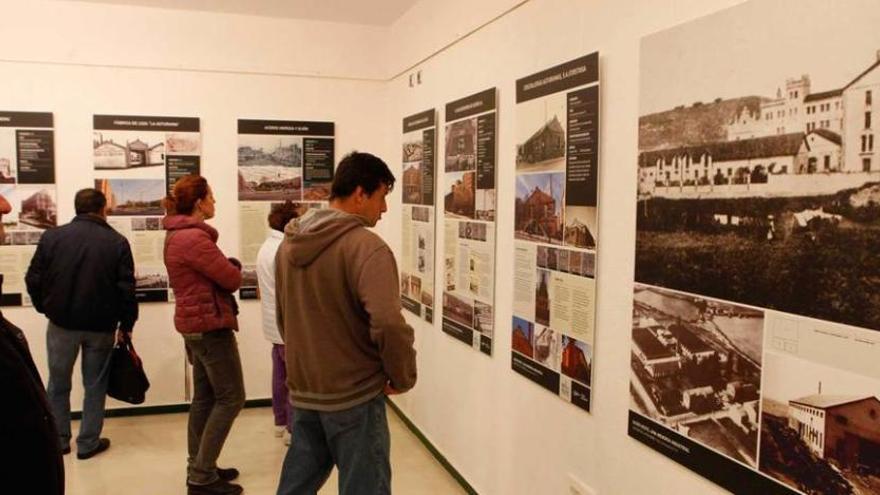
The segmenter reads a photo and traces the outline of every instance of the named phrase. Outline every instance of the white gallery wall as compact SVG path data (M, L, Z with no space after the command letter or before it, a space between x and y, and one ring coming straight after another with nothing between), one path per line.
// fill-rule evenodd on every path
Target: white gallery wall
M383 114L384 83L354 77L353 69L367 76L376 67L371 63L349 68L343 61L353 53L358 60L381 53L384 39L373 36L374 28L299 21L278 21L254 17L97 5L77 2L31 1L25 2L0 2L0 110L54 112L59 223L74 217L73 196L78 189L94 186L92 163L92 115L97 114L200 117L202 133L202 172L213 186L217 202L217 216L210 223L220 231L219 246L228 256L238 256L239 211L237 199L237 118L335 121L338 155L354 149L375 149L384 137L376 116ZM172 326L173 303L143 303L135 330L135 345L144 360L152 385L146 405L180 404L185 400L183 341ZM239 340L248 399L271 396L271 345L263 338L258 301L242 301ZM31 308L3 308L6 317L24 329L38 365L46 380L45 318ZM335 73L339 78L269 75L270 68L305 74ZM71 407L81 409L81 385L76 379ZM108 407L128 406L109 398Z
M570 0L421 1L389 28L39 0L0 2L0 110L54 112L60 222L73 217L73 192L91 185L91 116L97 113L201 117L203 143L202 170L216 190L221 249L237 255L239 230L236 197L236 118L265 118L336 121L336 158L352 149L377 152L400 174L401 118L434 106L441 127L445 103L494 86L499 88L496 336L492 358L476 353L433 326L413 317L419 355L419 383L414 390L393 400L480 494L567 494L571 475L603 494L712 494L724 491L628 437L631 307L634 248L640 37L736 4L742 0L637 0L622 2ZM515 79L595 51L600 52L600 231L593 413L588 415L511 371L509 323L512 313L513 237ZM135 338L153 380L150 405L183 402L183 351L171 322L172 304L143 304ZM242 303L240 343L249 399L269 397L269 345L262 338L257 301ZM25 330L41 370L45 370L44 318L29 308L4 308L4 315ZM378 230L399 254L400 194L396 190ZM410 89L408 75L420 69L422 84ZM435 156L443 156L441 132ZM444 245L440 228L435 246Z

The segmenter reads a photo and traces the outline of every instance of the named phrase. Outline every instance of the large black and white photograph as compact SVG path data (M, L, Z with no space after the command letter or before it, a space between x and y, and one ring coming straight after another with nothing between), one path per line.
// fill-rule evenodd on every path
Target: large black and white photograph
M517 107L517 133L516 166L517 172L561 172L565 170L566 143L566 95L563 91L553 95L521 103Z
M867 1L834 2L815 0L796 3L797 23L790 23L793 3L764 0L754 2L643 39L641 50L641 85L639 131L636 281L880 331L880 203L880 141L875 146L880 88L880 34L876 27L878 4Z
M166 213L161 203L166 194L166 185L164 179L95 179L95 188L103 193L107 200L107 214L113 216L162 216Z
M166 144L164 132L116 130L94 130L93 135L93 161L95 170L125 170L146 167L159 167L165 165Z
M765 357L761 423L760 471L789 486L807 494L847 495L880 493L880 380L846 371L789 355L768 352Z
M631 406L633 410L656 421L677 432L739 462L756 468L759 422L759 406L762 364L764 313L757 309L636 283L633 297L631 371Z
M238 190L239 200L261 200L265 201L298 200L302 199L303 161L302 136L277 135L240 134L238 146Z

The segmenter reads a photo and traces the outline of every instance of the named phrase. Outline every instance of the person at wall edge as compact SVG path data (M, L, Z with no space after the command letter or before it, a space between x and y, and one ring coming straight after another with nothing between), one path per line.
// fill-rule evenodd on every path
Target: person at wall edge
M106 222L106 197L97 189L82 189L74 197L76 216L69 224L47 230L41 237L25 278L27 289L35 309L48 317L47 350L49 373L47 392L57 425L62 453L70 453L71 421L70 403L71 377L77 356L82 348L82 377L85 390L79 434L77 440L77 459L87 459L108 449L111 440L100 437L103 425L109 363L115 340L121 339L121 332L130 334L138 317L138 306L135 295L134 263L128 241Z
M339 492L344 495L379 495L391 493L390 443L385 408L385 395L407 391L416 383L416 361L413 330L401 315L398 270L389 245L366 227L374 227L387 209L385 198L396 181L384 161L370 154L354 152L343 158L334 173L329 209L313 209L288 224L276 260L276 297L278 322L285 338L288 382L293 409L292 443L284 460L277 495L315 494L325 482L335 464L339 471Z

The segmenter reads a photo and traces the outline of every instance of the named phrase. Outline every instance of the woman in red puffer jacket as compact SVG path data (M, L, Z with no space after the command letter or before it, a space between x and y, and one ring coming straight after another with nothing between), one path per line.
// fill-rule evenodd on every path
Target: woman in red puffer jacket
M229 482L239 475L234 468L222 469L217 467L216 462L234 420L244 404L245 396L240 358L234 332L238 329L236 303L232 293L240 287L242 279L240 262L226 258L217 246L218 231L204 222L214 216L214 196L206 180L197 174L181 178L175 184L172 194L164 200L168 214L162 221L166 230L165 263L176 301L174 321L176 329L183 337L189 362L193 365L193 396L189 414L187 483L189 495L215 494L236 495L242 492L241 486Z

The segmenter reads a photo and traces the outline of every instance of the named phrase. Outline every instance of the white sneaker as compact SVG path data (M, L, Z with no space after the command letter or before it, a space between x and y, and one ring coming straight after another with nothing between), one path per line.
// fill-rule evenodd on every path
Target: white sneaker
M285 429L283 433L283 440L285 445L288 446L291 444L291 436L290 432Z
M274 437L279 438L281 438L287 431L287 430L286 426L281 425L283 426L275 426L274 429Z

